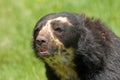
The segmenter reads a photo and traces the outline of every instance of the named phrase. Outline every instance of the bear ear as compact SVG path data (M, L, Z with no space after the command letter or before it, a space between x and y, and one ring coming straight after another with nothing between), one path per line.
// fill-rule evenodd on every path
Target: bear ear
M81 13L80 16L80 23L84 23L85 17L85 13Z
M85 17L85 13L81 13L80 15L76 15L76 17L78 21L81 26L84 26Z

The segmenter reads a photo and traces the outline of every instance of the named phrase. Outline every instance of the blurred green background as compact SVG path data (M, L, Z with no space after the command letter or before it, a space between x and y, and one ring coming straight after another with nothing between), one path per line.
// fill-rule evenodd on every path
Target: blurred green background
M32 50L32 44L31 46L32 40L32 32L33 28L36 23L40 18L41 17L49 13L54 12L68 11L70 12L81 13L83 12L87 14L85 15L92 17L99 18L108 25L110 29L112 29L119 37L120 35L120 0L0 0L0 80L47 80L45 76L45 72L44 65L40 60L36 59Z

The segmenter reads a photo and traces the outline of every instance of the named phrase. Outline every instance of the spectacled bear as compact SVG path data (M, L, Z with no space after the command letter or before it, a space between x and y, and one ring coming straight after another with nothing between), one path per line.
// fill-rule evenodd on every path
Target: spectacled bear
M59 13L52 13L45 16L40 19L37 23L33 31L33 48L35 53L38 58L42 59L45 64L46 69L46 73L48 80L120 80L120 38L115 35L111 30L107 28L107 26L98 19L96 19L90 18L85 16L85 14L78 14L66 12L61 12Z

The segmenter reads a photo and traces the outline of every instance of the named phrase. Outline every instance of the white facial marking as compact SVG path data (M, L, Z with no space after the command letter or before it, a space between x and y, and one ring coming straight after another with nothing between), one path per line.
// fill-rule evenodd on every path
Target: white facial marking
M49 36L51 40L54 40L54 35L53 35L50 23L51 23L51 20L48 20L45 26L43 26L39 33L39 34L46 35L51 35Z
M59 17L52 20L59 20L63 22L67 22L69 20L65 17Z
M47 30L50 35L50 39L53 40L54 40L54 35L53 35L50 23L51 23L51 20L49 20L46 25L46 29L47 27L46 32Z
M72 25L66 17L58 17L53 19L54 20L58 20L64 23L68 23L68 25Z

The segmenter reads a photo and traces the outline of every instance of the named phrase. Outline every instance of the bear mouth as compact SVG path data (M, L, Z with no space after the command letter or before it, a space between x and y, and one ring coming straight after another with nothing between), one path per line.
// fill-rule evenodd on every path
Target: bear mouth
M53 47L49 48L48 46L42 46L38 48L38 54L42 56L48 56L52 55L58 51L58 48L54 47L53 49Z
M49 55L49 51L47 47L40 47L39 52L41 55Z

